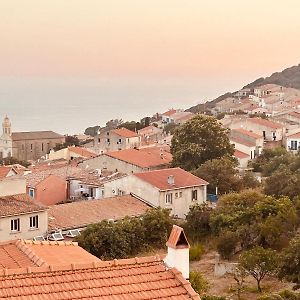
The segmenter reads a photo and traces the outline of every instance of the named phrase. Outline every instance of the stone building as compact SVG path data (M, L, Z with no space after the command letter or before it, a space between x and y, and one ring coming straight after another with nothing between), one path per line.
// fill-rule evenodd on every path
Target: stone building
M0 159L4 158L9 157L12 155L12 146L11 127L11 123L8 117L6 116L3 121L2 126L2 134L0 138Z
M52 149L57 145L55 144L60 144L65 142L65 137L52 131L37 131L33 132L12 132L12 156L20 160L36 160L44 156L45 157L50 151Z

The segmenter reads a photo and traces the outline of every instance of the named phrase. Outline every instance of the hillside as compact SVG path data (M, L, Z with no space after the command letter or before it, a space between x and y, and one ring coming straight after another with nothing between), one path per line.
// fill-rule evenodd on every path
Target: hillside
M262 77L243 87L244 88L254 88L262 85L269 84L275 84L296 89L300 89L300 63L299 65L288 68L280 72L274 72L271 76L264 78ZM188 111L196 113L200 111L204 111L212 108L219 102L228 97L232 96L235 92L231 93L229 92L223 95L222 95L210 102L203 104L199 104L188 109L185 111Z

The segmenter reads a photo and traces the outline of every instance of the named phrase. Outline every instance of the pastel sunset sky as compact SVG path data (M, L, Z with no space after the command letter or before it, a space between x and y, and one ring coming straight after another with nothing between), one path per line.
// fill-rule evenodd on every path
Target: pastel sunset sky
M14 85L17 94L21 93L18 83L29 85L32 91L35 87L34 80L70 80L79 79L86 80L98 78L109 80L133 80L133 78L163 82L169 78L175 78L174 84L179 81L188 82L190 91L198 85L202 87L203 93L181 94L176 104L185 104L181 99L186 98L186 107L196 103L196 95L201 98L218 96L222 92L238 88L261 76L266 76L290 66L300 63L300 0L185 0L25 0L0 0L0 95L2 86ZM1 91L12 101L18 101L9 93ZM172 93L168 96L162 88L164 98L175 97Z

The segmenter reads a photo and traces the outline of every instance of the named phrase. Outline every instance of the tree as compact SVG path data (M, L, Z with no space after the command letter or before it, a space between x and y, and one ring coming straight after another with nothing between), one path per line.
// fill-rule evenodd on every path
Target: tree
M193 174L209 182L208 192L212 193L216 193L216 188L218 188L218 193L221 194L228 193L234 191L238 191L242 188L242 183L238 175L238 171L234 168L238 165L233 159L226 157L221 157L223 158L213 159L202 164L198 169L193 172Z
M119 127L122 123L123 125L123 120L121 119L112 119L108 121L107 121L105 126L107 130L115 129Z
M201 273L196 271L192 271L189 275L189 280L192 286L196 293L197 293L200 295L208 291L209 287L208 281L205 279Z
M10 165L19 164L27 168L31 164L27 161L19 160L17 158L13 157L8 157L0 159L0 165Z
M59 151L58 150L66 148L70 146L80 146L80 142L78 138L74 136L70 136L68 135L66 136L65 137L65 142L60 144L56 144L56 146L54 148L55 151Z
M87 135L92 136L92 137L96 136L101 128L100 126L92 126L94 127L90 127L86 128L84 134Z
M222 127L218 120L213 117L204 115L198 115L176 129L172 139L171 152L173 156L173 166L179 166L186 170L193 170L199 168L201 164L209 160L222 157L226 155L231 156L234 151L233 147L230 143L228 136L228 130Z
M235 232L227 231L222 231L217 240L217 249L219 253L223 259L230 259L234 253L238 242L238 236Z
M267 275L271 275L275 273L278 263L278 257L276 251L269 249L265 249L259 246L247 251L242 253L239 259L239 264L240 268L244 269L246 273L252 276L256 280L257 284L257 288L260 293L262 291L261 286L261 282Z
M291 240L289 245L283 252L280 260L281 262L280 264L279 277L295 284L295 289L296 289L300 288L300 236L298 236Z

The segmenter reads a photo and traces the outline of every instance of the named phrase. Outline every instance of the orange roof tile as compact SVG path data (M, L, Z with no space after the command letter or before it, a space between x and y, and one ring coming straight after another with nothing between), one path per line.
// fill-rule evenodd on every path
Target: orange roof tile
M78 243L73 242L57 241L59 242L51 241L40 241L20 240L16 242L16 246L32 260L37 266L50 265L78 264L85 263L90 263L100 261L100 259L86 251L82 248L78 246Z
M181 249L190 247L189 243L185 234L183 228L176 225L173 225L173 227L168 240L166 244L167 247L170 247L176 249L180 248Z
M239 159L248 158L249 158L249 155L241 151L237 150L234 151L234 156Z
M16 175L17 174L17 170L16 172L13 167L5 166L0 166L0 179L2 179L6 177L7 177L7 176L12 169Z
M69 151L77 154L85 158L92 158L98 156L96 153L89 150L85 148L81 147L68 147Z
M142 151L135 149L126 149L112 152L108 152L103 155L105 155L124 161L133 165L135 165L143 168L156 167L169 164L172 160L171 155L165 152L162 156L161 154L153 151L148 151L148 152L143 149Z
M177 111L175 109L171 109L167 111L162 114L162 115L166 116L170 116L176 113Z
M231 130L237 132L238 132L244 135L257 139L263 138L263 136L255 133L251 131L246 130L242 128L235 128Z
M248 140L242 138L234 137L231 136L230 139L231 142L240 144L250 147L255 147L256 145L255 143Z
M294 138L300 138L300 132L292 134L288 136L287 135L287 139Z
M19 268L36 266L30 258L22 251L17 247L16 242L17 241L10 241L12 242L1 243L0 246L0 269L4 268L5 269L15 269Z
M120 129L115 129L111 131L118 135L126 138L137 137L138 135L137 133L127 129L128 128L118 128Z
M275 129L279 129L283 128L283 125L282 125L278 123L272 122L272 121L260 118L248 118L248 120L249 122L257 124L263 126Z
M58 228L64 230L68 229L85 227L90 224L97 223L103 220L107 220L111 219L116 220L122 219L127 216L139 216L145 213L149 207L149 206L131 195L125 195L116 197L106 198L99 200L85 200L53 206L50 207L48 212L49 218L49 228L51 229Z
M183 278L180 272L175 269L169 269L159 257L140 257L142 258L125 259L121 260L92 262L82 265L75 264L58 266L51 266L6 270L0 270L0 298L19 299L37 299L42 300L51 299L60 300L67 299L122 300L138 299L143 300L149 299L172 300L200 299L198 295L192 288L189 282Z
M140 173L134 173L133 175L142 180L161 190L168 190L196 186L208 185L208 182L180 168L171 168L167 169L163 169ZM169 184L168 181L169 176L173 176L174 180L174 184Z
M10 196L0 197L0 218L10 216L40 211L43 211L47 209L47 207L41 204L32 201L32 200L28 195L22 194L21 193L22 196L18 195L14 195Z

